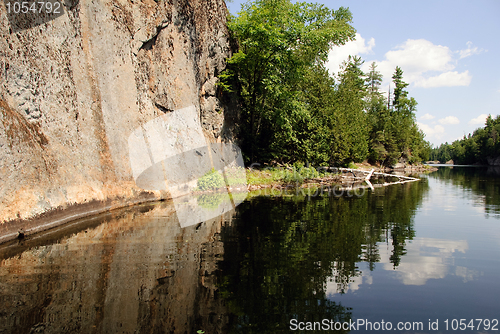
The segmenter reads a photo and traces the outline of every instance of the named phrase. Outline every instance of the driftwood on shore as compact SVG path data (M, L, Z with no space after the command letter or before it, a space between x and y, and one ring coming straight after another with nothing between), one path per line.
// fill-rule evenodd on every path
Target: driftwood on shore
M390 182L393 183L397 183L405 181L416 181L420 179L398 174L391 174L387 173L377 172L373 169L369 170L363 170L347 168L333 167L325 167L324 170L326 171L340 174L341 179L358 180L360 181L367 180L369 181L373 176L377 176L398 178L400 180L396 182ZM345 174L352 174L350 175L343 175Z
M321 170L335 173L338 175L315 178L306 179L305 182L299 186L301 188L314 186L326 187L331 188L334 184L336 191L349 191L359 189L369 189L374 190L374 188L417 181L421 179L402 175L377 172L373 169L369 170L363 170L347 168L333 167L322 167ZM293 187L293 184L282 184L280 185L257 185L248 187L249 190L254 190L266 188L281 189ZM397 178L399 181L372 184L370 180L375 176Z
M420 180L420 179L412 177L402 175L377 172L373 169L369 170L361 170L348 168L330 167L329 166L328 171L335 172L340 172L340 174L346 173L350 173L354 176L351 177L341 176L341 180L348 179L355 182L358 181L358 185L354 187L354 184L346 188L350 189L357 188L355 189L368 188L374 190L375 187L382 187L390 185L401 184L412 182ZM373 185L370 180L374 175L378 176L398 178L398 181L390 182L386 182ZM362 186L363 180L368 186Z

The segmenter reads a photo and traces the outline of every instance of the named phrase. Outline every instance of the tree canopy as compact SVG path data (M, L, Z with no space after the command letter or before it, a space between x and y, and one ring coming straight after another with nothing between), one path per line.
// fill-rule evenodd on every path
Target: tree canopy
M392 163L401 157L413 161L422 160L425 146L422 133L418 131L415 121L416 100L407 97L401 69L397 67L394 76L396 87L393 105L397 106L394 112L387 109L385 100L379 90L382 77L373 64L369 74L362 73L363 59L351 56L344 64L340 73L334 79L330 76L325 66L330 49L354 39L356 30L352 27L352 15L346 7L332 10L321 4L301 2L293 3L289 0L257 0L244 4L237 16L230 18L228 26L239 50L228 60L228 67L220 76L222 88L238 92L240 103L239 139L246 161L272 161L291 162L295 161L336 164L362 161L368 158L381 163Z

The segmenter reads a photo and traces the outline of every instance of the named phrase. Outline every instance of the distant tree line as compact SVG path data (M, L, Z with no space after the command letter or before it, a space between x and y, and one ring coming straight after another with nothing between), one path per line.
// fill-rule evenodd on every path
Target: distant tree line
M382 76L373 62L368 73L361 71L363 60L358 57L350 57L343 65L339 74L335 77L330 76L325 66L330 48L335 45L342 45L355 38L355 30L351 25L352 15L348 9L329 10L324 5L300 2L293 3L289 0L257 0L245 4L237 17L231 17L228 24L231 33L238 46L238 50L228 62L227 70L220 74L220 86L227 90L235 91L239 96L241 115L239 125L240 143L246 161L310 162L317 164L341 165L367 160L389 166L401 159L411 163L429 159L430 146L416 125L415 114L417 102L408 96L401 68L397 67L392 78L395 86L394 92L389 102L380 91Z
M457 140L450 144L446 142L438 147L431 150L430 159L434 161L439 161L444 163L452 159L455 164L488 164L488 159L500 157L500 114L495 118L489 115L485 123L485 127L476 129L473 133L463 137L463 139Z

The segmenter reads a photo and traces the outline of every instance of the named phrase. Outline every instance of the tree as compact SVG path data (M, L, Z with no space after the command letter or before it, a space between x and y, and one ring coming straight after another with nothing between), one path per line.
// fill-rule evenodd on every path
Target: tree
M377 68L376 62L372 62L370 65L370 69L367 75L366 81L367 85L368 108L368 112L372 111L379 108L380 101L383 100L383 95L379 90L381 85L383 76L376 68Z
M333 45L341 45L354 38L355 30L350 24L352 16L349 10L341 7L337 11L331 10L320 4L300 3L293 3L289 0L257 0L245 4L238 17L232 17L228 24L229 29L239 45L239 49L228 62L228 69L222 76L227 86L233 77L238 83L242 106L242 120L241 129L242 149L252 158L271 159L282 155L284 151L295 151L303 145L302 131L307 131L306 123L309 117L309 109L301 97L300 84L308 70L315 65L324 63L327 59L329 49Z
M396 110L388 110L385 99L379 91L382 75L377 71L375 62L371 64L369 73L365 75L361 70L362 60L358 57L350 57L344 64L341 72L335 80L330 77L324 65L331 47L354 39L355 31L351 25L352 16L348 9L331 10L320 4L294 3L289 0L255 0L244 5L239 15L230 19L228 26L240 49L228 61L228 68L220 75L222 88L237 90L240 98L240 144L246 161L314 162L319 163L346 164L352 161L359 162L367 158L384 163L393 163L402 156L411 161L420 160L426 150L423 134L416 126L414 113L417 103L413 98L408 98L402 70L397 66L393 79L396 85L393 104Z
M412 97L408 98L408 93L405 89L409 84L403 81L403 71L398 65L392 77L395 86L393 103L394 109L391 113L392 121L392 131L400 157L411 163L422 161L429 157L430 144L425 142L423 132L418 129L415 115L417 104L416 100Z
M368 156L368 136L366 115L364 110L365 106L366 89L364 75L360 68L363 62L359 56L349 57L348 61L344 62L342 70L339 76L339 83L336 95L335 107L338 121L334 128L334 133L342 133L341 139L345 142L345 149L348 153L348 159L357 162L363 161ZM348 161L340 161L336 163L346 164Z
M403 72L401 68L398 66L396 66L395 72L392 77L394 84L395 84L393 104L394 108L398 111L400 110L402 103L407 96L408 92L404 90L409 84L405 82L402 80L403 76Z
M395 158L393 157L395 150L395 145L392 137L391 128L391 116L388 111L385 98L379 90L383 76L377 69L376 63L372 62L366 78L367 96L367 125L369 129L369 160L372 162L379 162L383 164L387 162L392 163Z

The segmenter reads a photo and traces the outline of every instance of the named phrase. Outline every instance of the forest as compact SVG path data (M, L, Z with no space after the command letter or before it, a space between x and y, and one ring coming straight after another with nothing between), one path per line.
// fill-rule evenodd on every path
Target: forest
M365 74L361 69L364 62L359 56L350 57L343 64L338 74L331 76L325 65L329 50L354 39L356 31L352 25L352 13L344 7L332 10L320 4L300 2L293 3L289 0L256 0L245 4L237 16L230 16L228 25L236 50L228 62L227 69L219 75L221 88L237 94L240 108L239 133L240 143L246 162L278 162L283 163L298 162L318 164L339 165L365 161L382 166L390 166L398 162L415 163L428 160L431 147L416 123L417 101L408 95L403 69L396 67L392 77L394 90L387 98L380 88L383 79L375 63L370 64L369 71Z
M453 160L454 164L480 164L485 165L490 164L489 159L500 157L500 115L493 118L489 115L483 128L479 128L474 131L472 135L464 136L463 139L457 140L451 144L447 143L442 144L438 147L431 150L430 159L435 161L439 161L443 163Z

